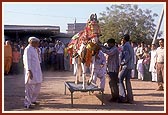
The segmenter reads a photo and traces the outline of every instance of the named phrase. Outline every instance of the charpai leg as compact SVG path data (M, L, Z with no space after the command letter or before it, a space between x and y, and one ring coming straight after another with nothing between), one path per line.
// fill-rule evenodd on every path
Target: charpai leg
M73 107L73 92L71 92L71 107Z
M102 104L103 106L104 96L104 91L101 91L102 95Z
M66 83L65 86L64 95L66 95Z
M86 89L85 82L85 75L86 69L85 71L85 66L82 62L81 64L82 72L83 84L83 89Z

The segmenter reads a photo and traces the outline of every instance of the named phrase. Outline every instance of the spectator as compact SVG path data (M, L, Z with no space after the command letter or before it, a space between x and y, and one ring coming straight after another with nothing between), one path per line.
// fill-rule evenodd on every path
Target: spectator
M46 70L45 69L45 52L47 47L46 47L44 43L41 43L41 48L40 46L41 52L41 66L42 64L41 68L42 66L42 71Z
M68 53L68 48L67 50L68 45L66 45L66 47L64 49L64 69L67 71L71 70L70 69L70 57Z
M50 59L49 51L49 47L46 47L44 54L44 69L47 70L49 69Z
M158 86L158 89L156 90L161 91L165 90L164 89L163 85L164 81L164 39L160 39L159 42L159 46L156 51L156 60L155 67L157 71Z
M5 43L6 43L4 46L4 65L5 67L4 68L5 72L3 72L7 75L8 75L12 64L12 48L10 44L10 41L6 41Z
M143 62L143 58L141 57L140 56L137 63L137 67L136 68L138 72L138 80L144 80L144 73Z
M23 73L24 72L23 67L24 69L23 64L23 57L25 46L25 44L22 44L20 48L20 56L21 54L20 65L19 63L20 67L19 65L20 69L20 73Z
M54 50L55 52L54 44L53 43L49 43L48 52L48 61L47 65L48 63L48 68L51 69L51 66L49 66L54 64L51 62L51 55Z
M14 47L12 54L13 59L12 68L12 73L14 74L18 74L19 72L19 68L20 70L19 66L19 62L21 57L20 52L19 52L17 47Z
M148 43L147 47L150 53L151 49L151 45L149 44Z
M39 47L40 44L38 43L36 47L39 59L40 63L41 68L42 66L42 52L40 48Z
M129 42L130 38L131 37L127 34L123 36L123 41L124 43L122 52L121 57L121 63L119 69L119 76L118 74L119 82L119 98L118 102L121 103L127 102L129 103L133 103L133 96L131 84L130 80L131 78L131 72L134 67L134 51ZM125 87L123 81L125 78L125 81L127 93L126 94Z
M148 47L145 47L144 50L143 59L143 63L144 75L144 79L142 80L146 80L151 81L151 74L149 72L150 61L150 57L148 49Z
M54 55L56 55L55 51L52 51L50 57L51 64L50 67L51 65L51 70L55 70L56 60L56 56Z
M62 70L60 71L64 70L64 48L65 48L64 44L60 41L59 42L56 46L55 48L56 50L56 70Z
M73 48L71 46L70 49L68 45L67 50L69 57L70 70L71 71L73 71L73 63L72 63L74 58L72 58L73 54ZM75 71L73 74L75 75Z
M38 43L40 40L38 38L34 37L31 37L27 40L29 41L29 45L25 48L23 58L24 67L25 71L25 97L24 104L25 108L29 109L32 108L32 104L36 104L34 105L40 104L36 102L40 91L42 80L42 72L41 70L39 56L37 51Z
M151 72L152 77L152 81L155 81L156 83L157 79L157 75L156 70L154 67L156 62L156 48L155 44L152 44L151 47L151 56L150 65L149 72Z
M141 42L141 44L139 44L136 52L136 57L137 55L138 59L141 59L142 55L143 57L144 49L144 42Z
M140 42L142 43L138 44L138 47L136 53L137 59L138 57L137 64L138 78L139 79L143 80L144 78L144 72L142 63L143 61L144 47L144 42Z
M135 67L136 67L137 61L136 55L137 49L136 43L135 42L131 42L131 46L133 47L134 53L134 68L131 73L132 78L136 78L137 74L137 71Z

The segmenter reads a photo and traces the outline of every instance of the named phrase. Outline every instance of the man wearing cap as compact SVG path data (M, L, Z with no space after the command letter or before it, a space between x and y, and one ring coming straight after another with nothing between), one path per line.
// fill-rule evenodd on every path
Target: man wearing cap
M119 62L119 51L115 44L115 40L112 38L111 38L107 41L108 47L106 47L102 46L102 51L108 55L107 62L107 71L109 76L110 82L109 80L109 84L111 91L112 98L108 101L112 102L116 102L118 99L119 94L118 87L118 78Z
M23 56L23 60L25 75L25 97L24 104L25 108L33 108L32 105L35 104L35 105L38 104L36 101L40 91L42 79L42 73L40 63L39 56L37 50L38 45L40 40L38 38L34 37L29 37L28 41L29 43L27 47L25 48Z
M131 78L131 72L134 67L134 52L132 47L130 43L129 42L130 36L127 34L122 37L124 38L122 38L124 43L123 48L121 55L121 61L119 69L119 76L118 74L119 82L119 98L118 102L125 103L123 102L133 103L133 96L131 84L130 80ZM125 87L123 82L125 78L125 81L126 87L126 89ZM126 94L125 89L127 90L127 92Z

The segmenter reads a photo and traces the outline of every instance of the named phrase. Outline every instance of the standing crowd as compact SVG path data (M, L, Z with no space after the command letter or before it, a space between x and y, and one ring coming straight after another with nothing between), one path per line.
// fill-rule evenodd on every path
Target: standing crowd
M70 69L69 57L70 59L67 49L67 44L65 44L62 42L58 40L50 42L43 40L42 39L39 43L38 50L40 57L39 56L40 62L40 64L43 71L47 71L51 70L56 71L69 71L73 68L71 67ZM5 75L12 74L19 74L24 72L23 67L23 58L24 50L26 46L29 43L25 42L21 42L17 43L18 42L12 42L8 40L4 42L4 73Z

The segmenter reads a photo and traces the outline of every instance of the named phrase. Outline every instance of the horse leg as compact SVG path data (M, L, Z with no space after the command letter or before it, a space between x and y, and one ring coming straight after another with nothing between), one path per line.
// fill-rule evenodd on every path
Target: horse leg
M86 70L84 69L86 69L84 63L81 63L82 72L83 84L83 89L86 89L86 85L85 80L86 80L85 75Z
M94 64L92 64L96 62L93 62L96 60L94 58L96 57L92 57L92 62L90 65L90 72L91 70L90 78L87 83L89 86L93 80L94 72Z
M77 71L77 59L73 58L74 64L73 70L74 68L73 73L76 77Z
M78 84L79 83L79 79L81 75L81 64L77 64L77 68L75 69L77 69L76 73L76 77L75 84Z

